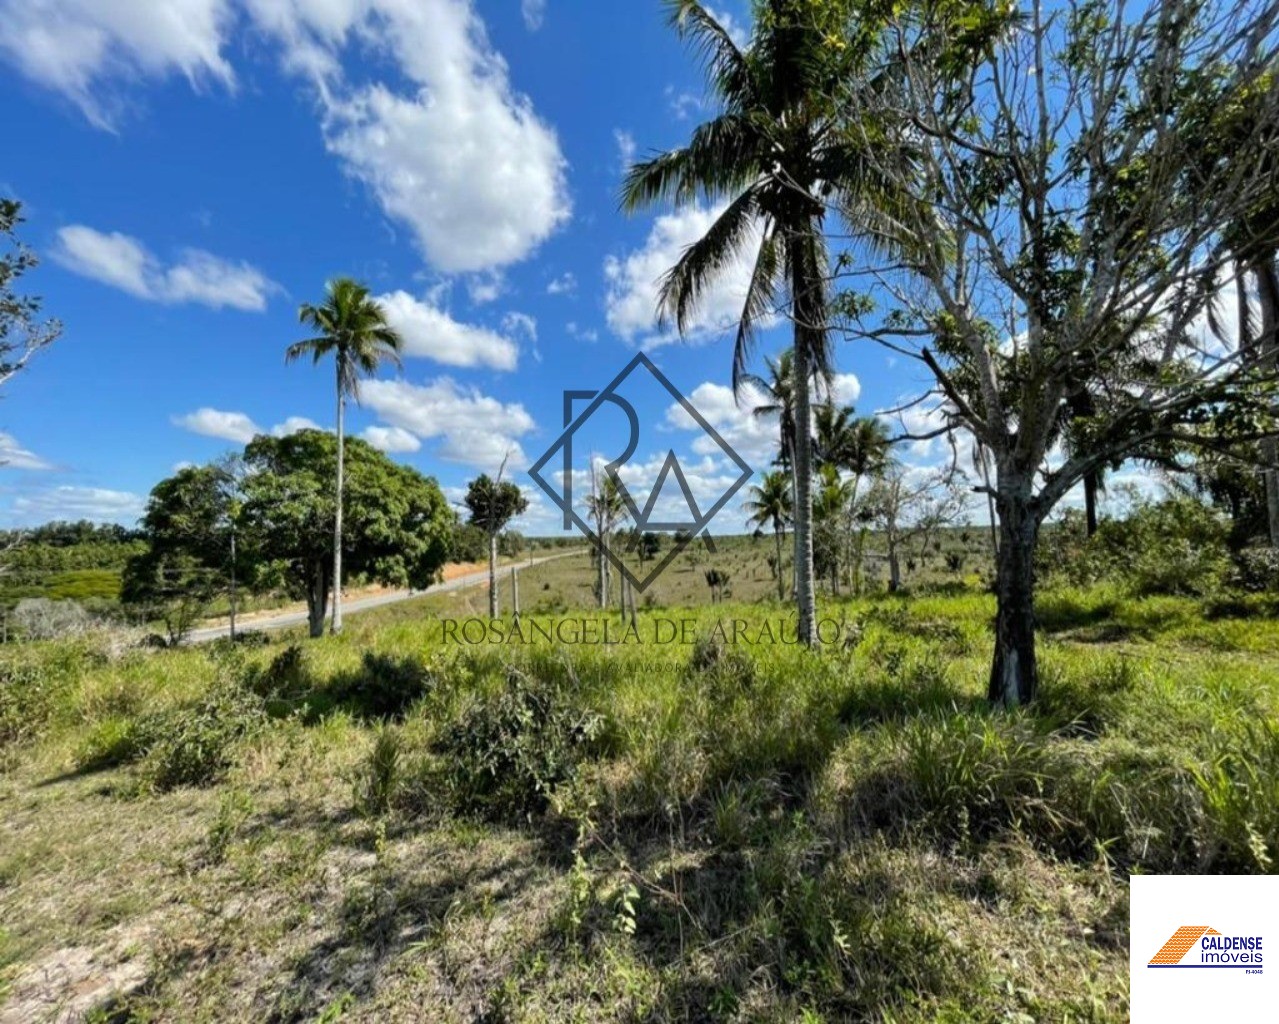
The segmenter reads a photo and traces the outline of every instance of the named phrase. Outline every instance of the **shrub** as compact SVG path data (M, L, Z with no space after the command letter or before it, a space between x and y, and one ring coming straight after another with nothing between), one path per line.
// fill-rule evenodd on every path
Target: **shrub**
M751 690L756 682L755 665L745 651L734 644L727 644L715 633L699 635L695 641L689 658L688 673L694 679L700 678L706 682L712 696L727 697Z
M1045 529L1037 555L1039 570L1047 579L1082 587L1108 577L1120 581L1135 594L1207 595L1221 588L1229 577L1231 568L1227 544L1227 528L1209 507L1189 497L1179 497L1158 502L1136 499L1126 519L1103 521L1093 538L1085 539L1081 517L1068 513L1061 522Z
M265 712L261 698L235 680L225 679L217 681L196 703L180 706L139 722L138 750L145 751L141 767L143 781L155 790L164 791L185 786L208 786L220 781L234 764L236 748L240 741L257 731L265 721Z
M311 677L306 661L306 652L299 644L291 644L275 656L265 668L251 670L247 678L248 687L259 696L270 700L295 699L312 689Z
M432 747L443 759L443 780L452 805L459 811L498 818L529 816L546 810L554 788L575 779L581 762L592 752L593 744L603 731L603 718L591 711L576 708L562 687L531 679L512 667L500 693L470 705L458 720L443 731Z
M42 598L25 598L18 602L12 613L11 621L28 640L49 640L81 634L92 626L92 618L79 603L73 600L53 600Z
M1241 736L1219 742L1208 764L1193 771L1193 778L1202 798L1206 829L1205 856L1213 871L1270 872L1279 860L1279 729L1270 721L1262 719L1246 725Z
M1258 547L1241 550L1235 555L1234 582L1240 589L1254 593L1272 593L1279 592L1279 550L1269 547Z
M120 715L113 715L96 723L81 743L75 758L76 769L83 771L93 771L115 767L136 761L144 754L145 737L136 719Z
M38 656L0 662L0 747L13 743L25 742L38 736L59 710L65 706L72 682L83 667L85 651L78 646L68 644L40 652Z
M397 657L373 652L364 652L360 672L349 679L338 683L335 689L335 698L351 706L353 712L363 717L375 719L401 719L412 705L427 695L433 684L433 676L429 669L420 659L410 656Z

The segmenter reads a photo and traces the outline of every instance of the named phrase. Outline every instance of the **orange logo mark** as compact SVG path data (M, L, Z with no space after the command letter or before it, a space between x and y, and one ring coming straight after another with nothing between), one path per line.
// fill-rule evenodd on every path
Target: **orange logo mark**
M1167 965L1178 964L1189 950L1205 935L1217 935L1222 934L1209 926L1181 926L1149 962L1153 965Z

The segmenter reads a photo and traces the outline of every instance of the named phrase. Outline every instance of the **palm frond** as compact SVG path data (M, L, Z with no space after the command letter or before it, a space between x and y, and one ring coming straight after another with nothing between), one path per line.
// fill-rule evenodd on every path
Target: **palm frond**
M673 321L678 331L684 334L705 292L725 269L743 254L755 235L758 206L754 190L747 190L737 197L715 221L702 237L687 247L673 268L662 279L658 297L659 323L664 326Z
M749 60L717 18L697 0L666 0L669 13L669 21L679 36L687 42L707 69L708 76L721 98L748 105L757 98Z
M747 367L756 340L759 322L771 312L775 303L779 259L773 224L767 223L762 230L762 235L739 321L733 350L732 381L734 396L739 403L745 387L752 381Z
M724 195L738 192L755 181L761 173L766 142L752 118L744 115L724 114L696 128L688 145L631 165L624 177L621 193L621 208L630 213L662 201L678 205L693 202L700 198L714 202Z

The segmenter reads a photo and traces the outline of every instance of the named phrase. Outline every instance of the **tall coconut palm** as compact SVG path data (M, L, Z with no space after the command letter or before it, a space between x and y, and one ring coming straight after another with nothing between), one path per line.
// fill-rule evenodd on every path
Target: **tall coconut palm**
M725 204L706 234L689 246L662 281L658 312L682 332L691 326L705 293L740 259L749 259L753 269L737 329L733 357L733 383L739 395L757 329L779 306L787 310L793 329L793 352L796 592L801 640L815 643L812 531L811 380L815 373L828 376L832 367L828 293L829 263L824 228L827 199L847 190L883 194L882 182L869 186L864 141L840 122L837 98L863 75L873 33L862 30L847 44L853 5L835 1L819 5L803 0L759 0L750 47L740 49L724 26L698 0L667 0L673 27L703 58L710 84L722 108L716 117L694 129L688 145L632 166L621 192L624 209L633 211L660 201Z
M782 542L786 527L791 522L793 511L791 480L786 473L777 471L764 474L761 484L751 486L750 498L744 506L749 515L748 522L759 527L772 526L776 545L774 572L778 587L778 601L785 601L785 588L782 570Z
M342 628L341 590L342 580L342 541L344 466L344 411L347 397L359 400L359 380L375 373L384 361L399 366L402 338L388 323L383 308L370 297L367 287L349 278L337 278L327 284L325 301L320 305L303 304L299 310L299 322L315 331L315 336L289 346L286 352L286 363L309 355L315 364L331 354L335 356L337 409L336 414L337 454L333 573L333 598L331 632L336 635Z

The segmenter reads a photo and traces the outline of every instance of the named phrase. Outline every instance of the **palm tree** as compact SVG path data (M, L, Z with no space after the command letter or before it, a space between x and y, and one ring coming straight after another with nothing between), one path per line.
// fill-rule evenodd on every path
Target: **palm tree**
M813 504L815 528L822 557L816 561L824 566L829 575L832 595L838 596L841 553L840 536L851 534L851 523L856 510L856 481L841 476L834 464L826 463L820 467L817 477L817 489Z
M888 466L890 440L887 428L881 420L873 416L857 417L853 405L838 407L828 400L818 407L815 419L816 431L815 447L823 470L831 469L849 473L851 477L847 499L854 518L862 481L879 477ZM858 535L856 549L847 553L855 592L860 592L860 573L867 529L864 523ZM851 547L851 526L849 541Z
M341 631L342 538L344 470L344 410L347 397L359 400L359 379L374 374L384 360L400 366L399 353L403 339L389 326L383 308L370 297L367 287L349 278L338 278L327 283L325 302L320 305L303 304L299 310L299 322L316 331L314 337L290 345L286 351L286 363L309 354L315 364L331 353L335 355L337 404L336 421L337 445L336 498L334 537L332 634Z
M611 538L613 530L626 517L626 508L616 476L610 472L605 473L602 481L598 481L594 462L592 462L592 492L586 500L588 514L596 521L598 544L598 573L599 607L607 610L611 587L611 569L609 557L611 550Z
M720 114L694 130L688 145L632 166L621 193L624 208L631 212L659 201L728 203L704 236L689 246L662 281L659 302L660 317L685 332L706 292L738 258L750 258L754 268L737 328L733 356L733 383L739 397L758 325L775 309L780 292L786 294L793 331L793 356L796 589L800 639L810 645L816 641L812 538L811 381L814 374L829 378L832 366L827 285L830 270L824 231L827 198L856 190L868 195L887 192L879 183L867 187L864 142L840 123L836 100L851 83L862 79L872 32L857 33L869 45L843 44L852 16L847 4L800 4L793 0L761 0L750 47L742 51L721 23L697 0L667 0L672 25L703 57L710 83L722 105Z
M761 527L771 525L774 533L776 549L774 572L777 581L779 601L785 601L785 588L782 572L782 540L786 527L791 520L793 511L791 480L786 472L774 472L764 474L761 484L751 486L750 497L745 506L751 524Z
M766 376L745 372L740 380L742 389L749 387L760 393L765 401L752 409L752 415L757 419L778 418L778 456L775 463L788 473L792 470L797 433L794 406L794 355L793 350L787 349L780 354L776 360L765 356ZM820 380L815 383L820 387Z

